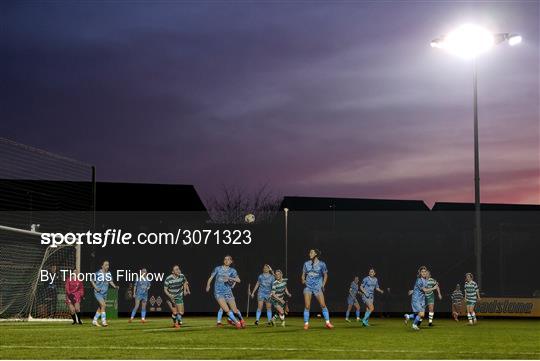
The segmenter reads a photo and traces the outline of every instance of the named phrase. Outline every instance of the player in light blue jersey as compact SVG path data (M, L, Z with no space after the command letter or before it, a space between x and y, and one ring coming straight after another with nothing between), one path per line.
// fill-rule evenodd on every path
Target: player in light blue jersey
M357 276L356 275L350 285L347 298L347 305L348 303L345 320L346 322L350 322L349 317L351 311L353 306L353 304L356 310L356 320L360 322L360 307L359 303L357 299L357 295L359 292L359 277Z
M131 316L129 320L130 324L132 322L135 316L140 304L141 310L141 322L144 323L147 321L145 320L146 314L146 308L148 297L148 292L152 283L144 277L147 273L147 271L144 267L140 272L141 278L135 282L133 291L135 302L133 310L132 308Z
M101 267L95 274L93 279L91 279L91 283L94 290L94 294L96 299L98 303L98 307L92 323L94 326L107 326L106 317L106 302L109 285L118 290L118 286L113 282L111 273L109 271L109 261L104 261ZM98 322L101 317L101 325Z
M309 330L309 323L311 300L313 294L318 301L322 309L322 313L325 320L325 327L329 329L335 328L330 321L329 312L326 305L323 291L328 279L328 272L326 264L322 261L319 260L321 252L316 249L311 249L309 252L309 256L310 260L304 263L301 279L303 284L305 285L304 294L305 307L304 312L304 329Z
M260 274L253 290L251 294L251 298L254 298L255 293L258 289L258 302L256 314L256 318L255 325L259 325L259 321L261 316L263 305L266 304L266 308L268 324L270 327L272 324L272 307L271 298L272 286L275 279L273 272L269 264L265 264L263 267L263 273Z
M224 312L228 314L230 320L234 323L237 328L245 328L245 323L240 312L237 307L235 301L232 291L232 287L237 283L240 283L240 279L236 270L231 267L233 261L232 256L228 255L224 257L223 265L216 267L211 274L207 282L206 291L209 292L211 288L211 284L214 279L214 295L217 302Z
M374 310L374 296L375 290L381 294L385 292L379 287L378 279L375 276L376 272L375 272L374 268L370 268L368 275L362 281L360 288L362 295L362 301L366 306L366 310L362 323L363 326L369 326L368 320L371 314Z
M426 300L425 294L436 289L438 287L428 288L428 271L427 267L423 266L419 268L416 281L413 290L408 292L412 297L411 303L413 314L405 314L405 323L407 324L409 320L414 320L412 326L413 330L419 330L419 327L425 314Z

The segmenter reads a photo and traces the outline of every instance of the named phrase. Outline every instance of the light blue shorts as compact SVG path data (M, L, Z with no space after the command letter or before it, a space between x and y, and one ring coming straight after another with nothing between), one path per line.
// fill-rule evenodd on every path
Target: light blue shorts
M105 302L107 298L107 293L102 293L94 292L95 297L98 302L102 302L101 301Z
M362 295L362 300L365 305L373 305L374 301L374 299L373 298L369 298L364 295Z
M147 301L148 299L148 295L147 293L145 294L137 294L135 295L135 299L140 302L143 301Z
M354 296L349 295L347 298L347 304L350 305L358 304L358 301L356 297Z
M227 300L225 301L234 300L234 297L231 290L228 291L221 291L219 292L215 291L214 294L216 300L223 299Z
M306 294L312 294L316 296L322 293L322 288L321 286L315 287L311 287L307 286L309 287L305 287L303 293Z
M423 312L425 311L426 304L425 303L425 297L420 298L419 300L413 299L411 304L412 308L412 310L414 313Z
M258 301L269 302L270 302L270 293L263 293L259 292L257 297Z

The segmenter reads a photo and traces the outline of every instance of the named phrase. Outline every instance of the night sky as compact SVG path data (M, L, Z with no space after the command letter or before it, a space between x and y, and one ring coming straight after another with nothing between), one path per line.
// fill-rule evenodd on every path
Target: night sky
M430 204L436 201L473 201L472 63L429 47L430 40L464 23L477 23L495 32L520 32L525 40L518 46L499 45L478 59L482 202L540 203L539 46L539 2L370 2L366 1L314 2L196 2L58 1L42 2L1 2L1 82L0 135L90 163L97 166L98 180L193 184L205 199L227 184L251 190L265 184L278 195L332 196L376 198L422 199Z

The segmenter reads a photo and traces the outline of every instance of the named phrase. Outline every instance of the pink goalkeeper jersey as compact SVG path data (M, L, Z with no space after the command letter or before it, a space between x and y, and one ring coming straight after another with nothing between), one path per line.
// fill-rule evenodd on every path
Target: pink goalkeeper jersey
M67 295L75 295L81 297L84 295L84 290L83 283L80 281L67 279L65 285L65 290Z

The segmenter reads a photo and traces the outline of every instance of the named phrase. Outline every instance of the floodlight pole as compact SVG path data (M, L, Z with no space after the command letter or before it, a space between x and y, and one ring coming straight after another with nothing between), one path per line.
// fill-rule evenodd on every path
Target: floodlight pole
M288 272L288 213L289 209L288 208L284 208L285 224L285 266L284 264L285 275L287 278Z
M482 254L481 221L480 189L479 154L479 142L478 119L477 79L477 61L475 57L473 64L473 90L474 128L474 173L475 195L475 245L476 267L476 279L478 284L482 285Z

